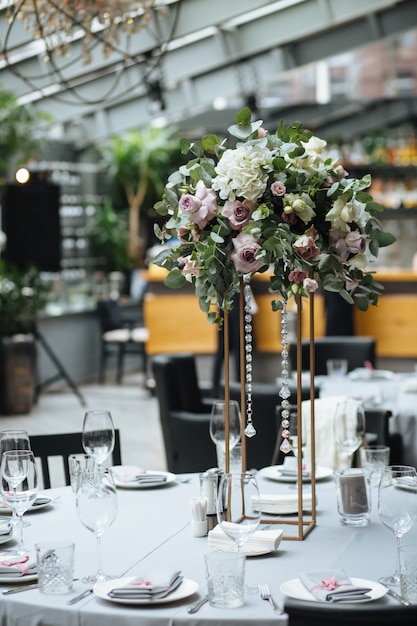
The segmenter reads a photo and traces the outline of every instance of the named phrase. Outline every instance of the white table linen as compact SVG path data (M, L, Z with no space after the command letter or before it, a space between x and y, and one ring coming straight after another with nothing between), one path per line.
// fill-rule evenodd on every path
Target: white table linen
M199 493L198 475L189 483L177 483L151 490L118 490L119 510L115 523L102 537L104 570L121 576L134 576L142 571L156 567L178 568L186 578L196 581L200 586L200 596L206 593L204 554L210 550L206 538L193 538L190 527L190 499ZM304 541L282 541L277 552L261 557L247 558L245 579L250 586L267 582L276 600L281 601L280 586L284 581L298 577L299 572L315 569L319 562L321 568L343 568L349 576L378 580L379 576L394 571L396 556L395 538L379 521L374 500L370 526L360 529L343 527L338 520L335 486L332 479L317 484L318 508L317 526ZM38 589L0 598L0 623L5 626L115 626L195 626L241 625L266 626L287 624L287 617L274 614L270 606L257 595L248 595L242 608L227 611L205 604L196 615L189 615L186 609L196 596L175 603L149 607L120 605L102 600L92 595L72 606L66 606L67 600L84 589L85 585L77 580L72 594L54 596L41 594ZM52 506L26 516L31 523L24 531L26 545L30 550L36 541L47 539L71 539L76 542L75 563L75 577L79 577L96 571L96 548L94 535L85 529L77 519L74 496L69 487L50 491L53 496L60 495L60 499ZM274 482L259 476L261 493L294 494L294 485ZM377 603L395 602L386 596ZM1 585L0 589L6 589L12 585Z

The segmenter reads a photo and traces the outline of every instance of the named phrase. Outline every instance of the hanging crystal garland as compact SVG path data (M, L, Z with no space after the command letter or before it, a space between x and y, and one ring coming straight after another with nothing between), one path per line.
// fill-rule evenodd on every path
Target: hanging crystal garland
M249 439L257 434L252 421L252 389L253 353L253 343L251 303L252 299L252 293L250 285L250 273L243 276L244 292L244 327L245 369L245 375L246 411L246 416L247 422L245 430L245 434Z
M289 355L288 348L288 321L287 302L285 298L283 304L283 308L281 312L281 344L282 348L281 355L282 359L281 363L282 367L281 378L281 388L278 395L282 398L281 404L282 410L281 412L282 442L279 449L285 454L287 454L293 450L289 440L290 434L289 427L290 423L289 419L290 415L289 407L290 407L289 397L291 396L291 392L289 388L289 374L288 359Z

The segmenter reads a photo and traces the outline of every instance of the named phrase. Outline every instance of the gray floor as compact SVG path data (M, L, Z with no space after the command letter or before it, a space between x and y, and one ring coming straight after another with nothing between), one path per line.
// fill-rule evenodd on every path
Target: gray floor
M143 388L142 373L126 375L122 385L107 384L103 385L96 384L81 386L79 388L87 404L87 408L105 408L111 411L116 428L120 429L122 457L122 463L128 465L132 464L148 469L162 470L166 469L165 457L156 398ZM0 416L0 430L12 428L22 428L27 430L30 435L81 431L85 409L77 396L67 388L57 390L44 390L28 415ZM57 479L52 486L58 486L61 478L57 475Z

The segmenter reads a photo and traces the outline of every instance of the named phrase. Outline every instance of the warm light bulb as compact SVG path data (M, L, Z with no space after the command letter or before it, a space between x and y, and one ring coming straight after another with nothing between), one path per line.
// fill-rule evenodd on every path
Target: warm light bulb
M30 172L25 168L19 168L16 172L15 177L17 182L23 184L27 183L29 181L30 177Z

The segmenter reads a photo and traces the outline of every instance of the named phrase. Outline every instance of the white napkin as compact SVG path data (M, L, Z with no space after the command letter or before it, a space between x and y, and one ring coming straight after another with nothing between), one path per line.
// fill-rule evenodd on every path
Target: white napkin
M13 527L11 523L7 522L9 523L1 524L0 527L0 538L3 539L7 536L10 535L12 535L13 531Z
M304 586L320 601L331 602L351 602L370 598L367 594L372 589L368 587L355 586L343 570L339 569L330 569L326 570L320 570L311 572L301 573L299 577Z
M144 472L129 478L129 482L134 482L138 484L154 484L165 483L167 480L167 476L162 474L154 474L150 472Z
M241 546L241 551L246 554L268 552L276 551L280 543L283 533L282 529L270 529L266 530L258 530ZM237 551L237 546L233 540L225 534L219 525L218 525L208 533L208 545L214 549L225 551Z
M298 477L298 459L293 456L286 456L283 465L278 466L277 470L281 476ZM302 465L302 478L311 478L311 464L303 462Z
M118 466L112 468L116 478L120 483L133 484L162 484L166 482L167 478L166 474L163 474L145 470L135 466Z
M298 512L298 493L292 494L260 494L259 500L257 497L252 497L251 503L253 508L264 513L275 514L294 514ZM312 497L311 493L303 493L303 511L311 511L312 505Z
M108 593L109 597L117 598L138 599L159 599L165 597L174 591L183 582L183 577L180 570L174 570L156 569L137 576L126 586L115 588Z
M1 561L0 562L0 577L14 577L18 578L27 575L31 575L35 574L37 570L37 566L36 561L31 561L29 556L12 556Z

